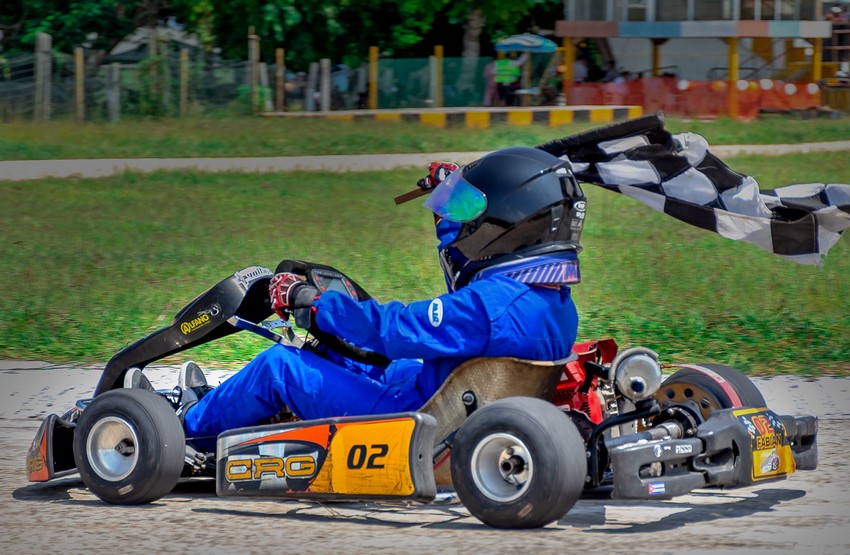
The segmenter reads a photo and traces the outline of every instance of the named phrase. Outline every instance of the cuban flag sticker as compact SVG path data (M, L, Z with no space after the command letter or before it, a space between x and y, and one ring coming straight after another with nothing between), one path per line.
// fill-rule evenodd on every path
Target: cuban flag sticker
M654 482L649 484L648 485L648 495L664 495L666 491L665 482Z
M430 323L433 327L437 327L441 324L443 317L443 305L441 299L438 298L433 300L430 304L428 308L428 318Z

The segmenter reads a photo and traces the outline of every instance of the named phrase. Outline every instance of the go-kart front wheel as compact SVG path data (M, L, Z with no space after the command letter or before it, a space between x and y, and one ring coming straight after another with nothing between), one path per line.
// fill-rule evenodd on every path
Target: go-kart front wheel
M150 503L169 493L179 480L184 464L185 436L178 418L170 404L161 396L153 392L139 389L117 389L98 396L85 408L76 426L73 444L74 459L83 482L98 497L107 503L131 505Z
M564 413L549 402L529 397L514 397L496 401L474 412L463 424L454 439L451 459L452 481L460 500L472 514L486 524L498 528L533 528L543 526L560 518L570 510L581 494L587 472L587 466L584 443L573 423Z
M717 364L698 364L700 365L685 366L664 380L656 396L662 407L691 402L698 404L703 419L707 419L713 411L722 409L746 407L765 407L765 399L754 383L744 374L733 368Z

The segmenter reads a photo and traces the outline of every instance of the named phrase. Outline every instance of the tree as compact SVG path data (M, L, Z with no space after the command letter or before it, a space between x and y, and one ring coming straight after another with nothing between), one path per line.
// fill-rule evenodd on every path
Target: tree
M456 86L460 95L474 89L475 72L481 52L481 35L486 30L491 37L508 36L527 30L536 30L535 17L541 17L548 22L554 22L563 7L562 0L514 0L510 2L499 0L455 0L445 3L449 17L464 28L462 58L462 69L459 81ZM553 16L553 12L558 14Z
M431 54L435 39L439 45L458 36L464 35L464 56L473 58L479 55L482 32L493 36L514 34L534 23L535 17L542 15L548 23L559 17L563 7L562 0L397 0L249 0L171 0L168 5L191 30L208 29L225 58L244 58L247 53L247 34L250 26L261 39L264 57L271 59L275 47L286 47L287 60L304 63L324 57L350 63L361 61L366 58L369 46L378 46L383 55L401 57ZM438 26L445 36L429 35Z
M3 33L2 44L5 50L32 50L37 32L44 32L52 35L54 48L60 51L71 52L76 47L87 43L92 49L108 51L124 37L138 27L144 25L155 25L167 6L165 0L67 0L4 0L0 5L0 29Z
M403 53L418 43L431 27L435 15L445 2L441 0L402 0L398 1L376 0L316 0L309 2L301 0L171 0L170 5L179 20L186 23L189 29L213 37L224 58L245 58L247 54L247 38L249 27L260 37L263 57L272 60L274 48L285 47L288 62L303 65L324 57L354 64L366 58L369 46L378 46L386 56Z
M515 0L508 2L501 0L453 0L444 2L448 17L455 23L464 27L464 49L463 56L476 57L480 55L480 37L484 31L491 37L507 36L527 31L536 32L540 21L551 26L555 20L562 18L563 0Z
M276 47L285 46L289 63L300 67L324 57L354 65L367 57L369 46L378 46L384 56L403 57L429 55L435 44L457 44L464 57L471 59L480 56L482 37L514 34L533 24L536 16L553 22L553 9L563 10L560 0L324 0L2 0L0 4L0 29L3 33L2 46L6 49L32 49L37 31L52 34L55 49L68 52L85 43L97 50L107 51L137 27L154 24L171 16L197 34L207 50L219 47L223 58L246 58L248 29L252 27L261 40L263 58L270 60ZM463 45L456 41L462 36Z

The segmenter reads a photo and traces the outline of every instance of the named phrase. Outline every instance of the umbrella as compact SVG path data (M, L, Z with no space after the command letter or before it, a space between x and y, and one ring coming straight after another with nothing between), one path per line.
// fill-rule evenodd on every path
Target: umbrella
M497 41L495 45L495 50L503 52L520 52L543 53L554 53L557 49L557 44L550 40L534 34L526 33L524 34L514 35Z

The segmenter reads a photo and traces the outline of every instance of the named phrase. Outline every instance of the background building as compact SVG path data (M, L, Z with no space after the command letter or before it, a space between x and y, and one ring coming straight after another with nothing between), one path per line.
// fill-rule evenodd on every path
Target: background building
M737 38L740 78L776 78L800 81L812 80L811 69L817 39L827 39L827 62L823 67L821 76L830 77L840 71L839 56L830 54L831 46L839 46L839 40L831 41L833 26L823 18L830 7L846 5L850 2L826 2L811 0L566 0L567 27L561 21L556 34L561 37L570 36L582 38L575 24L589 22L598 24L589 26L599 38L600 61L604 64L613 59L618 67L636 74L652 71L653 42L657 43L659 62L664 71L691 80L724 78L728 73L729 38ZM597 25L604 22L615 25Z
M847 2L823 2L818 0L567 0L565 11L567 19L557 22L555 33L563 42L567 72L576 59L588 65L590 80L614 69L629 79L666 77L678 79L676 87L679 91L694 91L698 83L711 83L710 92L725 95L730 116L738 113L737 103L750 85L745 82L758 82L766 91L792 82L794 94L813 91L808 85L847 71L847 56L838 27L823 16L834 8L839 12ZM569 74L562 84L568 97L574 81ZM801 98L795 104L815 104L815 98Z

